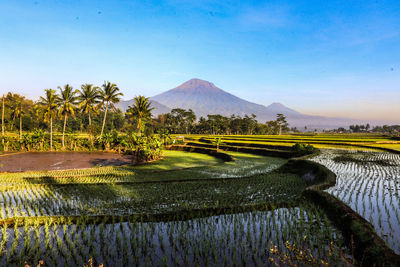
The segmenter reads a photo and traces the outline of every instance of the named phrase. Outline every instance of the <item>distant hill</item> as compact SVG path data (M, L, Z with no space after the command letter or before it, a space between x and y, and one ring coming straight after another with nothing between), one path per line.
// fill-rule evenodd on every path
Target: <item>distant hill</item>
M235 96L215 86L213 83L198 79L192 79L177 87L152 97L151 100L159 103L165 107L171 108L177 108L192 109L198 117L202 116L205 117L209 114L220 114L226 116L230 116L233 114L241 116L255 114L258 121L263 122L275 119L277 113L281 113L286 116L291 126L302 127L307 126L309 129L314 128L318 129L325 128L347 127L351 124L359 124L364 122L358 120L345 118L334 118L319 116L314 116L303 114L287 107L280 103L276 103L266 106L250 102Z

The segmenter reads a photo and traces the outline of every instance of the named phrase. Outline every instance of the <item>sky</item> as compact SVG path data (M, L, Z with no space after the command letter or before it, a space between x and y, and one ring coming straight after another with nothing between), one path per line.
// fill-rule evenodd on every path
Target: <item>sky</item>
M175 87L192 78L199 78L212 82L218 87L246 100L265 105L278 102L303 113L314 115L337 116L400 123L400 1L349 1L300 0L292 1L180 1L176 0L162 1L88 1L0 0L0 93L14 91L36 100L43 93L45 88L56 88L68 83L78 89L82 83L102 84L105 79L118 85L124 94L124 99L130 99L137 95L152 96Z

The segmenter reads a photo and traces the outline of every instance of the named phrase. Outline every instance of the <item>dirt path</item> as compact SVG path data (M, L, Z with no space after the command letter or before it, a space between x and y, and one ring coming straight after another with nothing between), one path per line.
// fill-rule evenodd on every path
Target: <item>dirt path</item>
M2 155L0 158L0 172L14 172L38 170L52 170L75 169L86 168L98 166L111 166L109 165L117 166L129 164L131 163L131 158L127 155L122 155L114 153L90 152L30 152L26 153L22 153L6 155Z

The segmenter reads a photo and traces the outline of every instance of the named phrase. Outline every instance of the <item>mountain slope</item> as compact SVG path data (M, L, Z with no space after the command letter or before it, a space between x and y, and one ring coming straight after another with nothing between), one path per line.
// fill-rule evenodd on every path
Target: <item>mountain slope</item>
M208 114L220 114L225 116L229 116L233 114L244 116L245 114L249 115L252 113L261 115L267 111L265 106L249 102L224 91L216 86L212 83L198 79L192 79L175 88L150 98L171 108L182 108L187 109L191 108L198 116L205 116ZM274 116L277 114L270 114Z
M316 116L306 115L289 108L279 103L274 103L266 107L262 105L247 101L233 95L217 87L212 83L198 79L192 79L177 87L152 97L151 100L158 102L170 108L177 108L192 109L198 117L202 116L205 117L209 114L220 114L226 116L230 116L233 114L241 116L255 114L258 121L263 122L275 119L278 113L284 114L291 126L302 127L306 126L309 128L331 128L345 126L356 123L363 123L358 120L343 118L331 118L320 116Z

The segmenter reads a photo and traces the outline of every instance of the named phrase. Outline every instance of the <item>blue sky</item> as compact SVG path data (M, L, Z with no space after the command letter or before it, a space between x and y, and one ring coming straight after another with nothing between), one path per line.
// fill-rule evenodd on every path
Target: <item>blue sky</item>
M118 84L127 99L139 94L151 96L172 88L193 77L211 81L219 87L247 100L266 105L275 102L280 102L301 112L313 114L383 120L400 123L400 1L169 1L32 1L0 0L0 92L15 91L36 99L47 88L55 88L68 82L77 88L83 83L101 84L106 79Z

